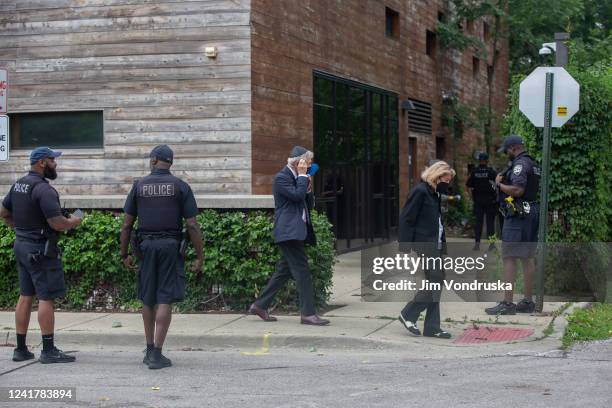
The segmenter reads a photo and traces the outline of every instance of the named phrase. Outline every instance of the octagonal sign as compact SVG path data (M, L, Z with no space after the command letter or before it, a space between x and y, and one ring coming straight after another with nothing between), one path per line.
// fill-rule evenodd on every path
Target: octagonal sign
M579 98L580 86L564 68L560 67L538 67L524 80L520 83L519 108L531 122L535 127L544 127L545 94L546 78L546 72L554 73L553 86L552 117L552 127L562 127L579 109Z

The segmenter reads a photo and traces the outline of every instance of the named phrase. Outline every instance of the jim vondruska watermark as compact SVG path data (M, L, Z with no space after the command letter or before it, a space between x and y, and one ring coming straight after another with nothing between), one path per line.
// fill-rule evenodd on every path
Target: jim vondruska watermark
M419 282L405 279L394 282L388 282L381 279L373 280L372 287L375 291L411 291L424 290L439 291L443 289L458 291L498 291L513 290L513 284L499 280L492 282L484 282L476 280L469 282L458 282L452 279L449 280L445 279L441 282L433 282L426 279Z

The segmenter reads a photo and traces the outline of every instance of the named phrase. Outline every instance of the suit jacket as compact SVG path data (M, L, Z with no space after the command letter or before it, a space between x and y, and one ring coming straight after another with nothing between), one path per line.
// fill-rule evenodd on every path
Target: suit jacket
M438 243L439 231L439 220L441 216L440 203L440 199L438 194L427 182L421 182L412 189L402 210L400 216L399 235L400 249L406 251L415 246L405 243ZM444 230L442 233L442 242L445 242ZM429 248L429 244L424 246Z
M310 220L310 215L309 211L312 207L314 199L312 195L307 193L309 181L308 177L299 177L295 178L291 170L286 165L275 177L273 187L273 193L275 206L273 236L276 243L292 240L306 241L307 244L315 244L315 239L313 229ZM301 218L306 210L306 222Z

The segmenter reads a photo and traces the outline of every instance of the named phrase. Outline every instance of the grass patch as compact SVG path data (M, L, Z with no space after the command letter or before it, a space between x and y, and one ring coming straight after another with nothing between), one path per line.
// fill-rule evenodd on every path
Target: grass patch
M583 341L604 340L612 337L612 304L598 304L586 309L577 309L572 314L567 317L568 324L563 337L563 346L568 347L577 342Z

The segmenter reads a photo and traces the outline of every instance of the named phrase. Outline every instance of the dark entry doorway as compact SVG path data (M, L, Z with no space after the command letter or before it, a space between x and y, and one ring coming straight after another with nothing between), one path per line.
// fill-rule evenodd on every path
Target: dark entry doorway
M315 160L321 167L315 178L316 209L327 215L334 228L337 239L337 249L341 251L358 248L394 239L397 233L399 207L398 103L397 94L316 71L314 75L314 146Z

